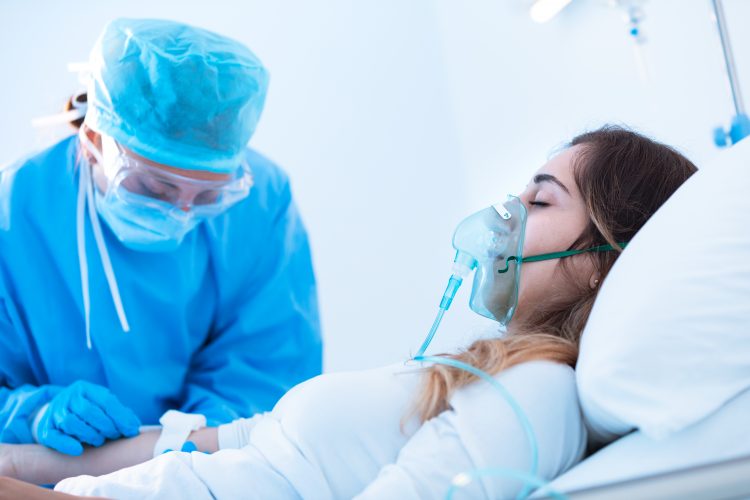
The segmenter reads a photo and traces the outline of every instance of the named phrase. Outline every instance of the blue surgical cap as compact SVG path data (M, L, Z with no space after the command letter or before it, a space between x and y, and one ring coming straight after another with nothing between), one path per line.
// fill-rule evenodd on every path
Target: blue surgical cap
M85 123L98 132L110 135L121 144L151 161L179 168L224 173L234 172L242 162L246 145L253 133L263 108L268 84L268 73L259 60L248 48L236 41L208 31L172 21L137 19L118 19L108 23L90 54L91 78L88 90L88 107Z

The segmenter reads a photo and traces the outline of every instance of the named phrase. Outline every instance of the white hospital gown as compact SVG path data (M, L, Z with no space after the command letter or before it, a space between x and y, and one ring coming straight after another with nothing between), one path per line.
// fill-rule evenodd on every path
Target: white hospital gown
M477 468L504 467L528 474L532 454L526 436L513 411L499 393L486 382L477 382L459 390L450 400L451 408L420 426L415 417L401 424L420 387L421 371L400 364L372 370L321 375L291 389L270 412L219 427L219 452L213 454L170 452L145 463L99 477L81 476L60 481L55 490L84 495L97 495L118 498L181 498L185 499L276 498L328 499L443 498L454 475ZM515 366L495 376L511 393L530 420L538 442L539 463L537 476L549 481L579 461L584 452L586 436L577 400L574 373L570 367L545 361L535 361ZM486 477L463 488L455 498L512 498L522 487L518 481L505 477Z

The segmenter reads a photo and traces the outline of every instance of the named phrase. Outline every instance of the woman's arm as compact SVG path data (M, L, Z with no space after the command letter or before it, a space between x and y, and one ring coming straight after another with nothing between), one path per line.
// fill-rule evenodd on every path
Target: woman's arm
M86 448L82 456L68 456L39 445L0 445L0 474L36 484L54 484L65 478L86 474L96 476L141 463L152 458L154 445L159 436L159 430L143 432L135 437L113 441L97 448ZM189 440L195 443L199 451L212 453L218 450L217 428L209 427L191 433Z
M445 497L457 475L464 473L459 498L515 498L525 484L515 478L519 475L531 475L543 482L549 481L581 459L585 448L586 436L577 401L574 371L567 366L546 361L534 361L516 365L494 376L525 414L535 437L538 462L535 472L531 471L532 449L524 427L510 404L495 388L482 381L460 388L449 401L451 408L424 423L401 449L394 462L383 467L377 477L355 499L364 500L398 497L404 499L437 498ZM473 474L481 475L481 479L471 480Z

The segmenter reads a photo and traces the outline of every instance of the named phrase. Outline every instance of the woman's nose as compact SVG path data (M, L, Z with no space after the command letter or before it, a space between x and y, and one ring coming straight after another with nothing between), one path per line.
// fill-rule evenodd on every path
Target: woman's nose
M183 190L180 195L175 204L179 209L185 212L189 212L192 208L194 204L195 199L199 193Z

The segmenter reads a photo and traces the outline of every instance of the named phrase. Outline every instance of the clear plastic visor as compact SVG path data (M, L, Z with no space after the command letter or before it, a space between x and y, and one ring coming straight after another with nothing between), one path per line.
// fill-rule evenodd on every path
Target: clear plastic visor
M248 164L239 164L235 172L228 174L219 174L207 171L194 171L203 178L183 175L152 164L125 149L110 137L102 135L102 170L108 181L107 196L115 196L127 202L133 202L133 194L138 197L139 202L163 209L165 203L179 210L213 215L222 212L247 196L252 185L252 177Z

